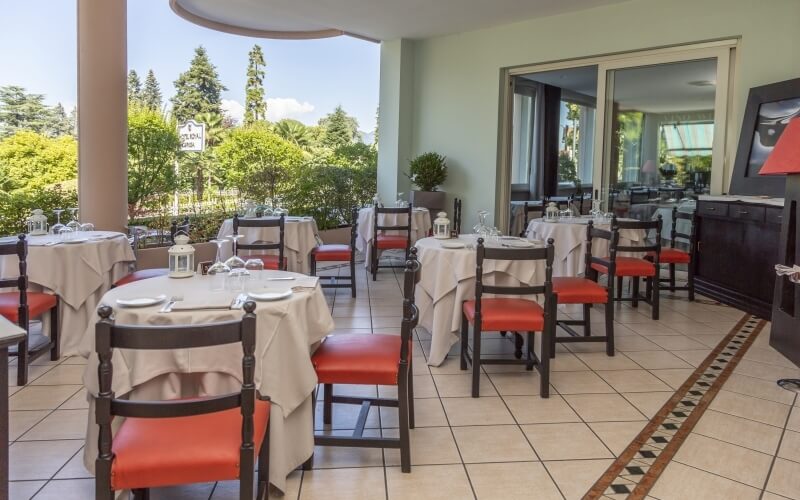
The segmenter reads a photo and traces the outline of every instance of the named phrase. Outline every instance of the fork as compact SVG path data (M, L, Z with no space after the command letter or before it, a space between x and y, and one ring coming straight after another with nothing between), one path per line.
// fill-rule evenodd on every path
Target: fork
M172 311L172 309L176 303L176 302L181 301L183 300L183 296L175 295L177 296L172 296L168 302L158 311L161 313L168 313Z

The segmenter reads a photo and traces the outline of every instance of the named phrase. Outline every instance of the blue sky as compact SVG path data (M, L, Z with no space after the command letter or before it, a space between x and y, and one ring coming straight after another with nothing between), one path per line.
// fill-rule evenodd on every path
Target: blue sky
M173 82L187 68L197 45L205 46L223 81L229 90L223 94L226 109L235 117L243 104L247 54L255 42L262 46L267 63L265 84L269 119L292 117L311 125L340 103L346 111L357 118L363 131L374 130L379 88L379 45L347 37L308 41L284 41L248 38L217 32L191 24L175 15L169 8L167 0L128 0L128 67L136 70L143 80L149 68L154 70L166 99L174 93ZM4 0L0 34L0 85L21 85L31 92L43 93L50 104L61 102L69 109L77 102L76 61L76 0Z

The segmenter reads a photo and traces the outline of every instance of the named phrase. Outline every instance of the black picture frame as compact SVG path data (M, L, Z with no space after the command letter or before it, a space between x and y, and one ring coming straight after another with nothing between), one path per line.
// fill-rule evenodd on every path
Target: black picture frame
M763 195L775 197L783 197L786 183L785 176L775 175L761 176L751 163L755 135L759 125L759 116L762 105L796 99L800 99L800 78L789 80L752 88L750 89L746 106L729 190L729 194L748 195ZM773 141L778 139L774 136Z

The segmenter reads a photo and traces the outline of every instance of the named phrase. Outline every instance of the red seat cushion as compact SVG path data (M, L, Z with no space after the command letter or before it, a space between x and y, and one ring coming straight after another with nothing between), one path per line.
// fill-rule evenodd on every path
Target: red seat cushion
M506 298L486 298L481 300L481 331L542 331L544 323L544 311L538 303L529 300ZM463 309L464 313L470 323L474 323L476 302L473 300L464 302Z
M287 269L287 265L288 261L286 257L284 257L283 262L283 268L279 267L279 255L241 255L239 256L245 260L252 259L260 259L263 263L265 269L272 270L276 270Z
M691 262L691 257L689 253L675 248L667 247L663 247L660 252L659 259L659 263L666 263L687 264ZM648 252L646 257L651 259L655 257L655 252Z
M348 261L351 259L352 251L350 246L341 244L328 244L319 246L313 249L312 253L316 261Z
M169 272L169 268L157 268L153 269L144 269L135 271L125 276L114 283L115 287L121 286L130 283L160 276L166 276Z
M377 235L377 249L405 249L409 246L410 242L405 236L395 235Z
M339 334L328 336L312 356L312 361L320 383L329 384L397 385L400 355L401 339L400 335L376 334Z
M617 257L616 262L616 276L637 276L648 277L655 276L655 267L653 263L647 260L641 258L627 257ZM606 266L596 263L592 263L591 268L603 274L608 274ZM603 259L609 260L608 256Z
M112 467L112 489L117 490L239 479L242 416L240 408L234 408L224 411L187 417L161 418L129 418L124 421L113 439L112 448L115 457ZM266 432L270 409L269 402L256 400L254 416L254 431L255 453L257 457Z
M43 293L35 293L27 292L27 298L30 318L34 318L39 316L55 307L58 301L57 296ZM18 323L18 310L20 302L20 295L18 291L16 292L10 292L0 293L0 314L11 322Z
M589 279L576 277L556 277L552 279L553 287L553 291L557 296L557 300L559 304L594 304L607 303L608 297L607 289L601 285Z

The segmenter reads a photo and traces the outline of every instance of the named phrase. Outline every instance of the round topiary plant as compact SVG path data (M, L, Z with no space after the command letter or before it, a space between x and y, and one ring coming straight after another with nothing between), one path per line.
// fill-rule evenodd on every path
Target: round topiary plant
M447 177L447 172L446 157L433 152L428 152L420 155L411 160L409 164L409 172L408 176L412 183L418 187L422 191L436 191L437 187L443 183Z

